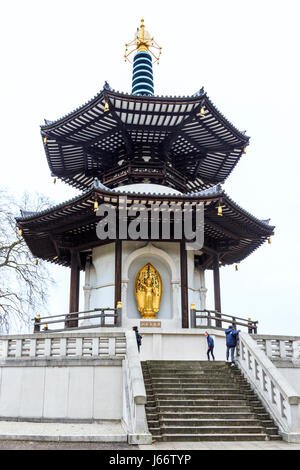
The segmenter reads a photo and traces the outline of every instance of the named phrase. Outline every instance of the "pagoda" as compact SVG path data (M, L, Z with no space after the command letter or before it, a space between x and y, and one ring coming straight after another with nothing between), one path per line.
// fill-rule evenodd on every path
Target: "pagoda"
M205 270L213 270L215 311L221 313L220 267L240 263L274 234L274 227L266 220L260 220L242 208L225 193L222 186L246 151L250 138L232 125L216 107L203 88L190 96L158 96L154 94L153 62L159 60L161 49L146 30L142 19L133 41L126 45L125 61L133 56L132 92L128 94L113 90L107 82L96 96L80 107L54 121L45 120L41 128L43 146L52 177L57 178L80 191L79 195L46 210L34 213L23 212L17 220L17 225L34 257L70 268L70 313L78 312L80 271L85 271L84 311L99 307L115 307L122 302L122 327L130 328L144 319L156 318L164 329L189 328L189 307L192 303L199 309L206 309ZM154 205L191 209L193 228L196 220L196 207L202 206L204 213L204 242L199 250L187 250L185 233L176 238L171 230L169 239L162 237L162 226L154 237L150 230L146 234L141 230L138 238L131 239L119 230L121 222L129 225L134 218L128 214L121 221L120 208L132 206L145 207L148 214ZM113 236L103 240L97 234L97 225L104 217L97 210L103 203L115 209L117 229ZM171 217L171 229L175 227Z

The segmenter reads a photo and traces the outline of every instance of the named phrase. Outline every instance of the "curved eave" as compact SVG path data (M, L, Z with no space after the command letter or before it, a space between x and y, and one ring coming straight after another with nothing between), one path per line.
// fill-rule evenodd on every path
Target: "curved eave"
M223 121L226 126L230 127L232 131L238 135L245 142L249 140L249 137L245 135L245 133L240 131L220 112L209 98L206 93L202 92L191 96L172 96L154 95L149 97L145 96L137 96L127 93L117 91L105 87L98 92L95 96L82 105L76 108L69 113L53 121L48 120L45 124L40 126L42 130L48 130L53 129L69 120L77 117L81 115L103 100L104 97L119 99L128 99L142 103L146 101L160 102L163 104L182 103L186 102L193 103L198 103L200 102L210 107L219 118Z
M90 189L70 200L38 213L30 213L16 219L18 227L23 229L23 236L34 256L67 266L69 262L68 247L58 247L55 243L52 233L68 234L68 241L73 240L75 248L78 241L82 243L93 238L93 243L97 241L95 237L97 220L93 208L94 199L112 204L116 206L119 201L119 197L127 197L129 204L136 202L149 205L155 201L159 203L169 201L174 203L182 201L194 203L203 202L205 207L205 236L214 241L221 251L224 243L228 245L222 256L222 264L229 264L239 262L248 256L273 234L275 227L253 216L232 201L219 186L196 194L187 194L183 195L171 194L122 193L104 187L100 184L96 183ZM217 212L217 206L221 202L223 209L223 217L218 217Z
M42 137L46 138L44 146L48 164L52 174L81 189L85 189L90 183L90 176L101 176L112 169L116 169L124 159L147 156L150 148L155 148L159 159L167 154L170 163L176 171L183 172L190 182L190 188L203 187L225 181L241 157L245 146L249 144L249 137L235 128L216 108L206 94L189 97L180 97L136 96L103 89L92 100L56 121L41 126ZM105 112L105 101L109 102L109 111ZM203 106L205 112L203 116L200 111Z
M208 189L194 193L181 194L173 193L153 193L126 191L126 192L108 188L103 185L95 178L93 184L85 191L75 197L39 212L23 212L25 216L16 217L17 223L28 220L33 220L62 211L65 216L65 210L73 211L75 205L80 209L87 199L91 199L89 205L93 202L95 195L104 200L106 197L113 198L115 203L119 196L131 199L146 199L168 200L176 202L181 200L195 202L200 202L212 199L216 200L226 207L223 210L223 214L226 214L226 208L231 209L235 212L240 214L246 222L248 220L255 224L262 229L267 229L268 232L272 232L276 227L271 225L264 219L259 219L244 209L229 197L221 187L221 184Z

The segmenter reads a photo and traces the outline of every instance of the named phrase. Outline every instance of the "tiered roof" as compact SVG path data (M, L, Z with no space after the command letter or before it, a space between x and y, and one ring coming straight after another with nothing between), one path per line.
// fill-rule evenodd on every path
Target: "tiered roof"
M96 225L100 219L94 213L94 201L109 203L116 207L120 206L120 201L126 195L128 205L140 203L150 208L151 204L160 204L165 203L169 205L189 203L195 205L200 202L204 202L205 240L203 251L197 254L202 265L207 269L213 267L213 254L218 253L222 265L240 262L254 251L269 237L273 234L274 227L269 225L269 221L259 220L244 210L232 200L219 185L196 193L181 194L141 193L126 192L107 188L96 179L91 187L75 198L41 212L33 213L22 213L22 217L17 219L18 227L23 229L23 236L34 256L65 266L70 266L70 250L74 249L81 253L82 269L85 265L85 258L93 247L109 242L98 240L96 233ZM217 207L221 202L223 215L221 217L217 215Z
M45 120L41 133L48 164L52 175L83 192L78 196L41 212L34 213L23 212L17 220L18 227L22 228L23 236L34 256L65 266L70 266L72 251L77 251L81 260L81 269L85 268L85 259L94 247L111 241L98 240L95 227L99 220L94 211L94 200L118 206L126 194L128 204L137 203L145 205L150 210L152 204L165 203L169 205L190 203L195 208L197 203L204 203L205 236L204 247L195 255L204 269L213 268L217 254L222 265L240 262L255 250L273 234L274 228L268 221L257 219L231 200L219 184L227 179L242 156L250 138L234 126L221 114L203 89L191 96L136 96L118 92L105 83L104 87L96 96L80 107L59 119L52 121ZM168 186L175 194L130 192L120 186L138 183L149 183ZM222 204L222 217L218 215L217 208Z
M186 97L135 96L113 91L106 82L103 89L92 99L82 106L56 121L46 121L41 130L48 163L52 175L81 190L88 189L96 177L110 189L125 184L146 182L166 185L182 192L188 192L204 189L226 180L241 157L250 138L235 128L216 108L203 89L194 95Z

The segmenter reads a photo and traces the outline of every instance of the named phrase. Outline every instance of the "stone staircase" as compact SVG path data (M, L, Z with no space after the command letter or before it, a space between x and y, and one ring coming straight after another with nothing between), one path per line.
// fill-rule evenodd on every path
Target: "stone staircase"
M243 440L280 440L278 429L258 398L242 375L237 366L232 367L224 361L144 361L142 367L147 396L146 412L149 430L152 434L154 440L161 441L208 441L219 440L224 441Z

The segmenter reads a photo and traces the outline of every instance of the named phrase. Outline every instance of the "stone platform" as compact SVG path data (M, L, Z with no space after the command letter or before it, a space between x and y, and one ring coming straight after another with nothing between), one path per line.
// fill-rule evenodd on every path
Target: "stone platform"
M83 442L101 442L120 443L127 442L127 434L124 430L120 422L110 421L95 423L77 423L55 422L12 421L0 421L0 440L42 441Z

